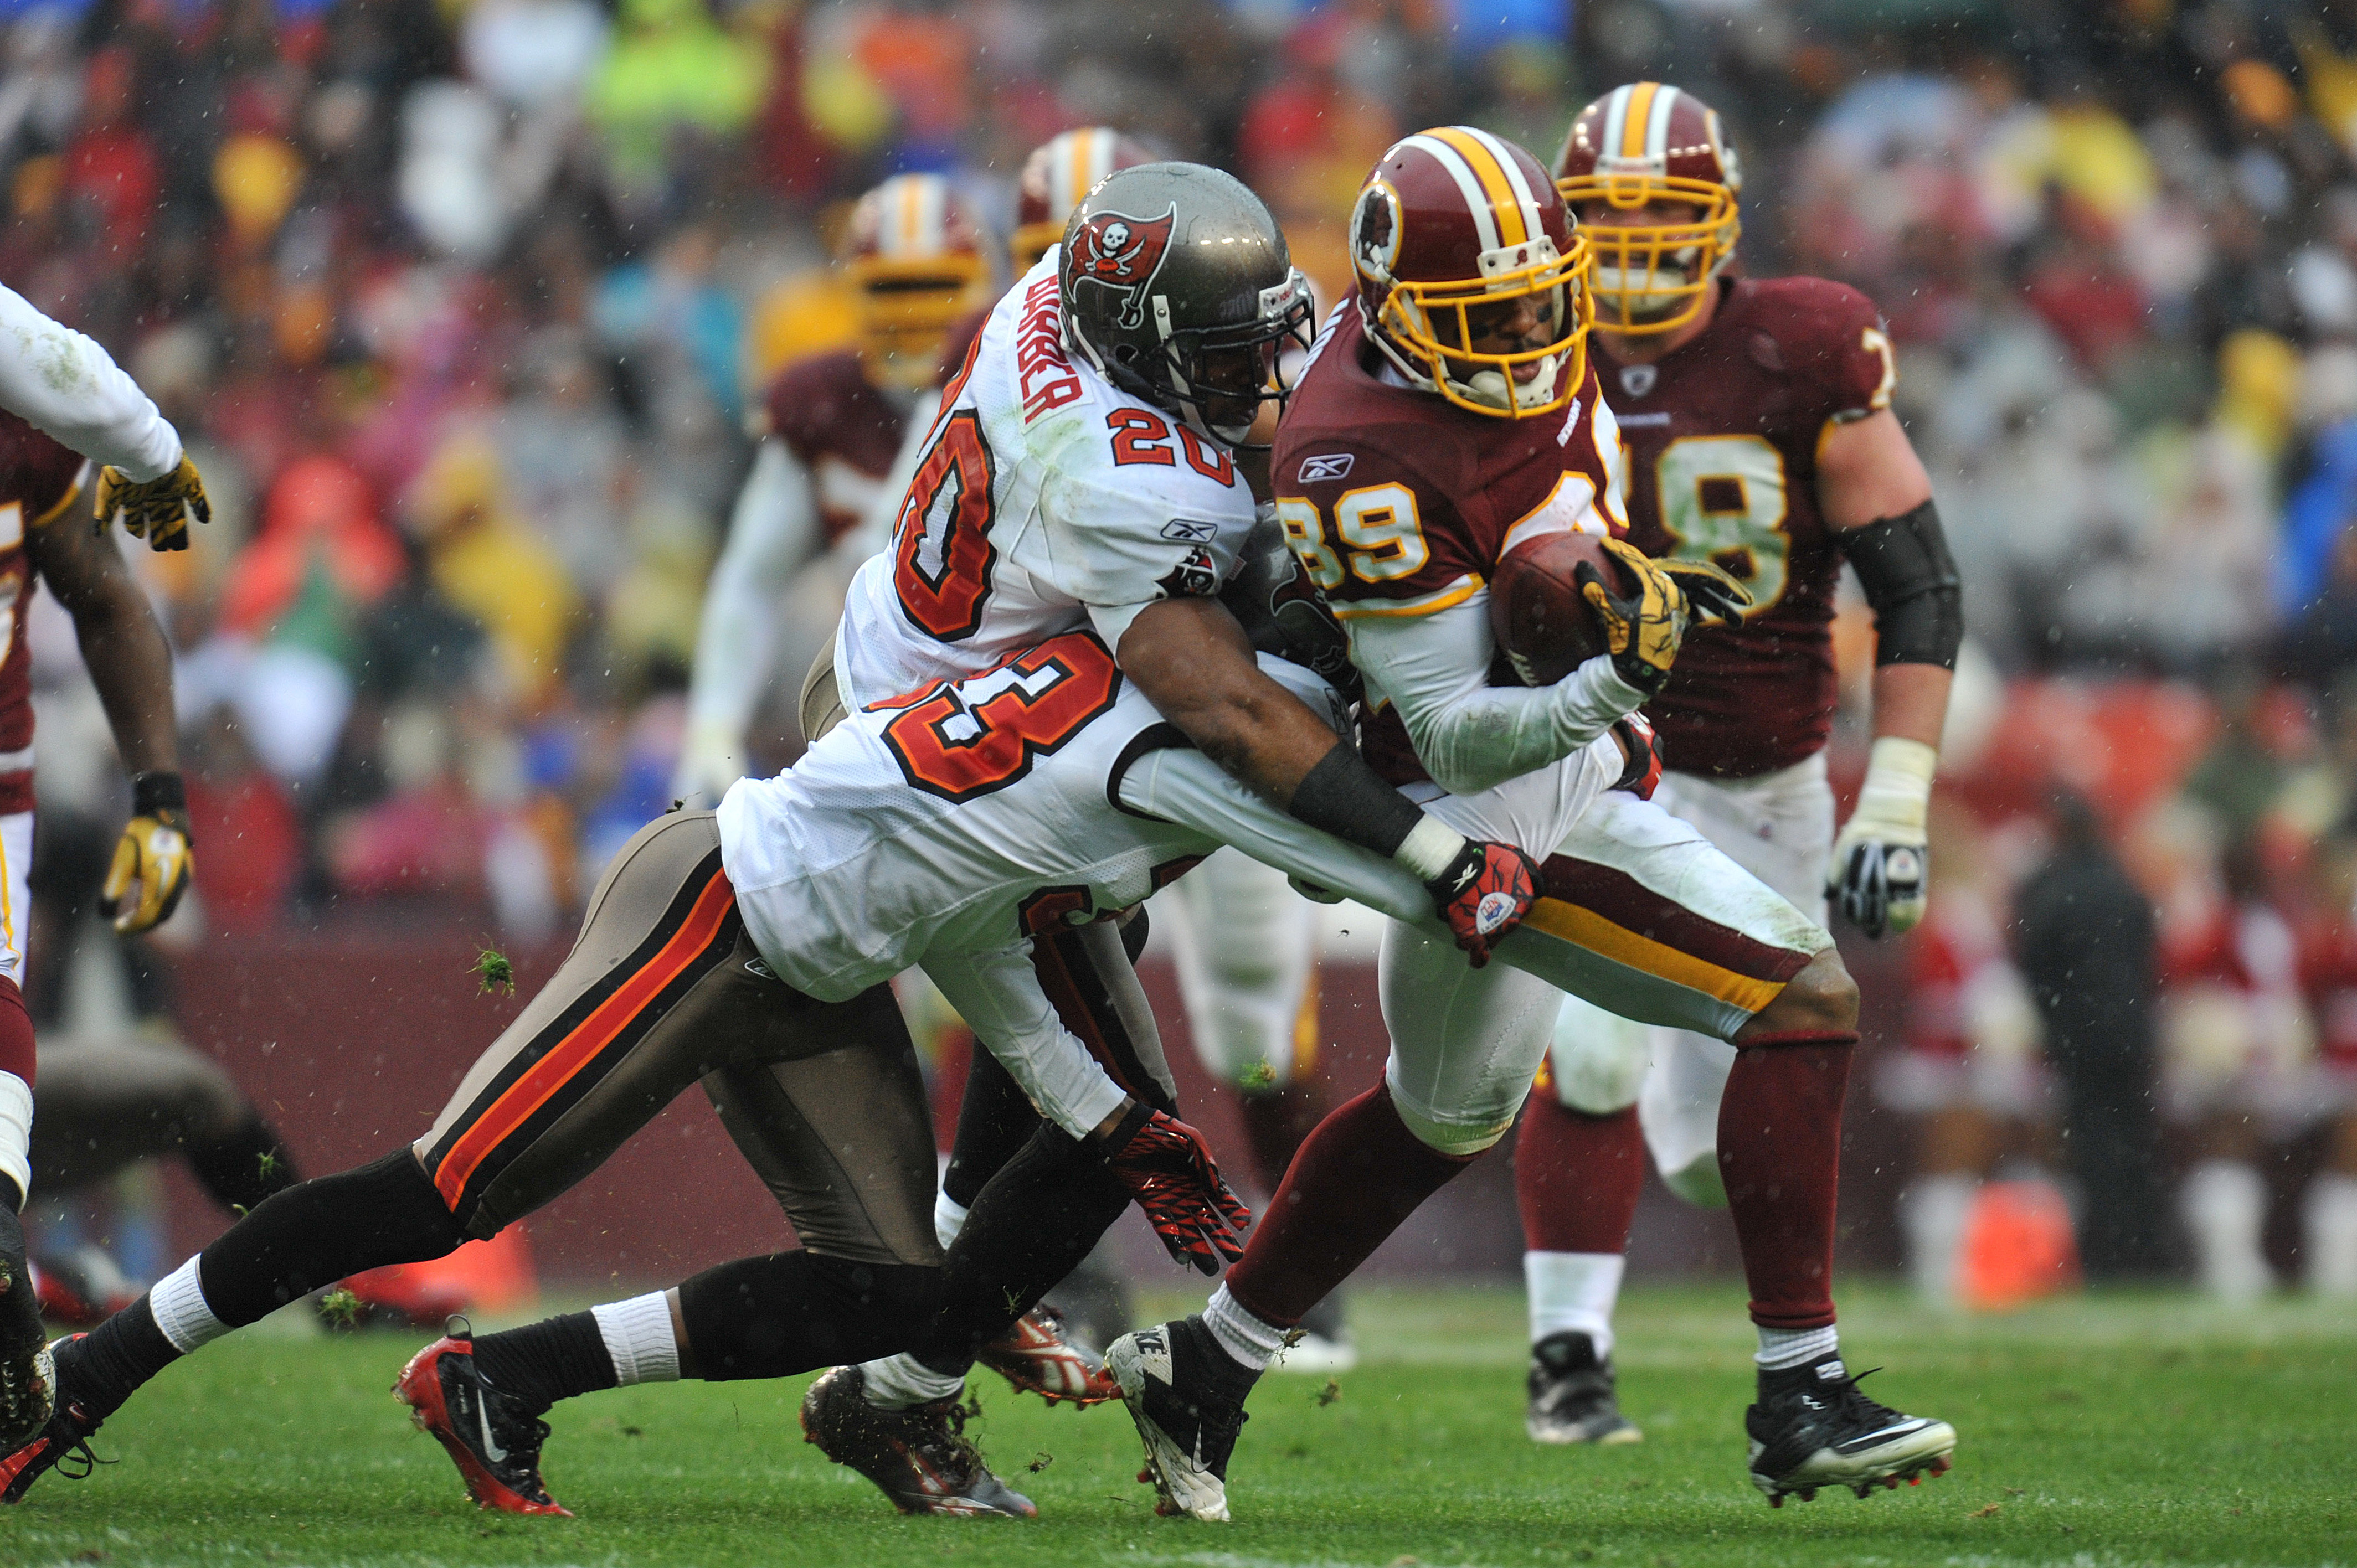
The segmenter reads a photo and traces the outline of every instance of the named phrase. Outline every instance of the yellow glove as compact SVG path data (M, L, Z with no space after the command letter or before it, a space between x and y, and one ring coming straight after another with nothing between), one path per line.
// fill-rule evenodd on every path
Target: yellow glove
M1739 623L1742 612L1755 602L1750 591L1717 564L1706 562L1663 559L1653 564L1677 582L1686 596L1692 618L1729 624Z
M192 849L181 779L176 772L141 774L135 786L135 813L119 840L102 889L100 908L118 933L133 936L154 929L172 914L189 885L193 871Z
M192 515L199 523L210 523L210 509L200 475L185 453L175 470L154 480L133 482L113 467L102 467L97 486L95 514L101 531L120 513L125 530L135 538L145 538L153 551L184 551L188 545L188 517Z
M1683 587L1660 564L1620 540L1606 538L1601 544L1636 579L1635 592L1627 596L1615 591L1591 564L1581 563L1575 575L1584 596L1605 630L1608 650L1621 678L1631 686L1649 694L1658 692L1671 671L1687 626L1690 608Z

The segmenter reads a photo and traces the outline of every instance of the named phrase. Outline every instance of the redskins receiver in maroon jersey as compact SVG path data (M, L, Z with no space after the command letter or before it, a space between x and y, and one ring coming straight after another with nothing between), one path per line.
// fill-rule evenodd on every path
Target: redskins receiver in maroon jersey
M1828 890L1869 935L1911 928L1922 911L1926 803L1960 625L1955 581L1922 470L1889 406L1895 375L1891 347L1871 302L1848 286L1820 279L1748 280L1727 276L1739 230L1740 164L1714 111L1675 87L1645 81L1620 88L1584 109L1568 132L1555 171L1591 246L1595 369L1628 452L1630 540L1649 553L1718 564L1752 591L1740 618L1692 632L1667 683L1648 703L1667 771L1655 800L1800 907L1822 917ZM1612 1314L1646 1144L1671 1187L1698 1203L1725 1204L1721 1154L1732 1051L1704 1034L1638 1026L1568 1000L1558 1017L1546 1085L1523 1122L1517 1160L1534 1343L1528 1431L1541 1442L1627 1442L1638 1433L1617 1411L1609 1358ZM1836 848L1824 758L1836 693L1829 628L1844 559L1855 563L1879 619L1876 759L1858 809ZM1830 1338L1763 1348L1762 1419L1773 1427L1792 1412L1791 1378L1832 1352ZM1831 1470L1809 1455L1792 1460L1770 1445L1755 1455L1754 1479L1776 1497Z
M1586 567L1582 590L1599 612L1609 650L1548 688L1497 684L1487 579L1515 543L1555 532L1618 532L1620 446L1590 371L1584 247L1547 174L1528 153L1480 130L1448 126L1409 136L1388 150L1361 188L1348 228L1357 288L1330 321L1280 426L1271 468L1277 511L1296 556L1342 621L1395 780L1460 831L1506 838L1541 858L1546 902L1525 919L1585 953L1574 988L1603 1008L1708 1033L1739 1047L1725 1162L1762 1344L1833 1337L1830 1283L1840 1084L1855 1039L1857 993L1822 926L1674 817L1620 789L1643 783L1652 757L1614 730L1670 674L1689 612L1731 615L1750 600L1710 563L1659 564L1612 540L1637 588L1625 599ZM1393 1047L1383 1083L1328 1117L1303 1145L1260 1226L1202 1315L1127 1336L1107 1350L1168 1510L1227 1518L1224 1475L1248 1391L1297 1322L1426 1197L1510 1128L1544 1056L1560 993L1499 967L1460 973L1431 945L1394 927L1383 940L1380 991ZM1942 1465L1954 1434L1943 1423L1896 1416L1867 1426L1852 1388L1826 1380L1827 1411L1840 1410L1842 1461L1863 1483ZM1767 1459L1777 1485L1792 1472L1781 1452ZM1598 817L1600 801L1626 800L1637 810Z

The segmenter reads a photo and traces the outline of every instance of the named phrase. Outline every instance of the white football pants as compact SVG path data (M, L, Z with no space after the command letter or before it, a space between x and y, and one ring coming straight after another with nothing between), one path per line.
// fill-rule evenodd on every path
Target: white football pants
M1155 911L1168 919L1189 1027L1197 1055L1218 1080L1230 1085L1271 1088L1289 1084L1312 1065L1318 1036L1312 980L1319 918L1318 907L1291 889L1285 873L1225 847L1171 886Z

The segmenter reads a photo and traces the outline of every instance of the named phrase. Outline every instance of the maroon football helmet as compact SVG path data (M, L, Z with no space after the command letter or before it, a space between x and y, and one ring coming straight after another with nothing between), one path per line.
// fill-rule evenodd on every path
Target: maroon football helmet
M1694 318L1718 275L1732 260L1739 232L1740 164L1715 111L1675 86L1648 81L1624 85L1587 105L1575 120L1556 159L1555 172L1564 199L1585 220L1583 229L1595 260L1590 280L1605 330L1632 334L1666 332ZM1644 210L1667 206L1689 207L1693 218L1675 221ZM1629 222L1618 215L1641 213L1662 220Z
M1103 126L1064 131L1032 151L1026 161L1019 180L1017 221L1010 247L1014 276L1020 277L1052 246L1061 242L1071 213L1092 188L1114 171L1156 161L1156 156L1136 140Z
M1390 148L1364 182L1353 208L1349 234L1359 309L1373 340L1411 383L1470 411L1500 418L1531 417L1563 409L1576 397L1586 373L1586 338L1594 316L1585 287L1587 248L1553 182L1532 155L1484 130L1444 126L1410 135ZM1533 300L1553 336L1540 347L1506 352L1476 352L1471 346L1496 307Z

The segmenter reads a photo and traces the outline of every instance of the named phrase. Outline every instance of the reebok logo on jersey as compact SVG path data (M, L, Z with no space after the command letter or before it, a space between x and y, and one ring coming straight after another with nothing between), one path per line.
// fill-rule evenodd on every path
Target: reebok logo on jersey
M1216 524L1181 520L1174 520L1166 523L1160 531L1161 537L1178 542L1193 543L1207 543L1215 537L1217 531Z
M1351 472L1355 461L1355 454L1345 453L1318 456L1305 458L1299 467L1298 482L1305 484L1340 480Z
M1505 925L1513 915L1515 899L1504 892L1491 892L1483 896L1477 907L1475 923L1477 931L1483 936L1492 934Z

